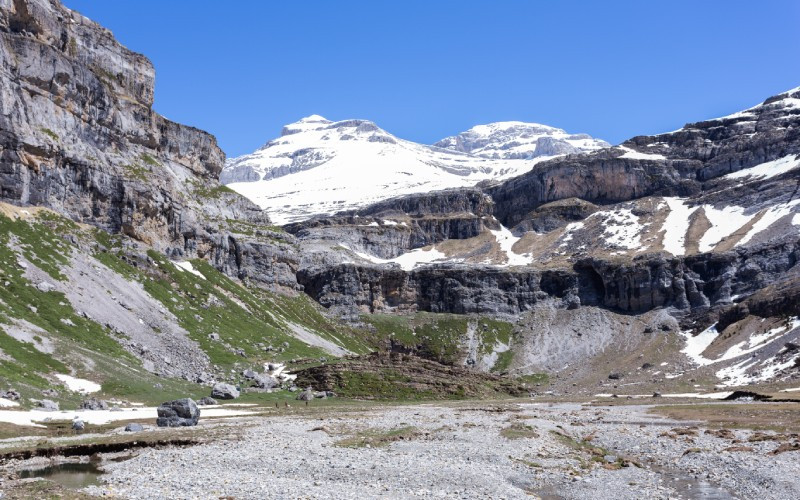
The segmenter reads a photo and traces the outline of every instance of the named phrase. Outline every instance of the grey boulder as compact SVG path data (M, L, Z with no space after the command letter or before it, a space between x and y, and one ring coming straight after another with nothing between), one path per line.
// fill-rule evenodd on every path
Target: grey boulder
M233 399L238 398L240 394L236 387L232 385L223 383L217 383L213 388L211 394L211 398L224 399Z
M189 398L180 399L163 403L157 408L157 413L158 417L156 422L159 427L174 427L193 426L197 425L200 415L200 411L196 403Z
M43 399L38 402L37 404L40 409L48 411L59 411L59 404L51 400Z
M72 429L77 431L81 431L85 429L85 424L82 420L78 419L73 421L72 425Z
M218 403L214 398L208 397L203 397L203 398L199 400L197 404L202 406L203 405L217 405Z
M144 428L141 424L137 423L130 423L128 424L127 424L124 430L127 432L140 432L144 430Z
M95 398L91 398L86 400L82 401L81 405L81 409L88 410L107 410L109 407L107 401L101 400Z
M269 375L263 374L258 374L253 377L253 385L262 389L271 389L279 386L280 382L276 378Z
M315 395L315 394L311 387L308 387L307 389L299 393L295 400L306 401L310 401L314 399Z

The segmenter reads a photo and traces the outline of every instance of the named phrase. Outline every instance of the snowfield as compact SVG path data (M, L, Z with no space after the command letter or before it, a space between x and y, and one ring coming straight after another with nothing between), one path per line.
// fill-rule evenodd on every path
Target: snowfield
M284 127L281 137L271 141L254 153L229 160L221 176L221 181L267 210L276 225L303 220L317 214L328 214L353 209L396 196L459 187L470 187L484 180L503 180L526 173L538 162L551 158L561 153L536 156L525 155L511 158L491 158L447 148L428 146L397 138L365 120L330 121L317 114ZM597 149L605 143L583 135L573 137L559 129L545 126L547 133L573 138L566 142L571 152ZM536 141L527 148L536 150Z

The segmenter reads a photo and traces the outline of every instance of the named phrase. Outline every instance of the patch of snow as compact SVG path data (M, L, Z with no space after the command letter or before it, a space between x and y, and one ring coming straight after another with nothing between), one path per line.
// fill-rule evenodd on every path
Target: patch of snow
M54 421L71 421L77 418L91 425L101 425L116 421L135 420L155 420L157 416L157 407L140 407L138 408L124 408L119 411L103 410L50 411L38 410L19 411L15 410L0 410L0 422L9 423L20 426L43 427L40 423L50 419ZM244 416L258 413L258 411L248 411L220 408L201 408L201 418L225 417L234 416Z
M789 155L778 159L758 165L725 175L724 178L733 179L747 178L756 179L768 179L785 173L800 167L800 158L796 155Z
M501 229L491 231L507 259L504 266L523 266L531 264L531 253L519 254L513 251L512 248L521 238L514 236L509 229L501 225Z
M629 209L619 208L613 211L603 211L594 213L589 217L600 217L604 219L603 226L605 227L604 234L605 239L608 245L612 247L623 248L632 250L641 248L641 235L646 225L639 224L639 218Z
M197 276L202 279L206 279L204 275L195 269L194 268L191 262L185 261L173 261L173 264L180 270L188 272Z
M754 217L754 214L745 216L743 207L733 206L727 206L721 209L717 209L710 205L703 205L704 214L712 226L704 233L699 242L699 252L706 252L711 251L720 241L745 225Z
M719 358L713 361L714 363L733 359L757 351L775 340L780 336L797 328L800 327L800 318L793 317L789 319L787 324L771 329L764 333L751 336L749 340L738 343L730 348Z
M565 227L561 237L561 244L558 246L561 247L565 246L573 239L573 233L583 228L585 224L581 221L567 224Z
M55 377L65 384L70 391L82 393L93 393L101 390L101 385L92 381L78 378L64 374L56 374Z
M627 147L623 146L618 146L618 148L626 152L620 157L622 158L642 160L664 160L667 158L662 155L658 154L651 154L643 153L639 152Z
M384 259L371 255L367 253L354 250L344 244L339 243L339 246L351 251L363 259L378 264L387 264L394 263L400 265L403 270L410 271L420 265L446 260L446 255L432 247L428 250L420 249L415 249L400 255L391 259Z
M773 224L782 218L791 214L795 206L800 205L800 199L796 199L786 203L773 206L765 210L759 220L755 222L751 228L745 236L737 242L736 246L744 245L759 233L767 229ZM796 213L792 218L793 225L798 217Z
M0 407L18 407L19 403L15 401L9 400L4 398L0 398Z
M681 256L685 254L685 239L687 231L689 227L689 219L692 214L699 207L688 207L683 199L672 197L663 198L670 210L664 223L663 230L664 228L663 244L664 250L676 256Z
M719 335L715 323L702 332L697 335L693 336L690 331L682 331L681 334L686 340L686 345L681 351L695 363L700 366L704 366L715 362L701 355Z

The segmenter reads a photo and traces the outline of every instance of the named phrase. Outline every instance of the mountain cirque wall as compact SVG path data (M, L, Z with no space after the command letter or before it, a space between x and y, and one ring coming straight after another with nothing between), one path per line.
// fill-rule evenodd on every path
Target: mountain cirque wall
M520 314L547 297L562 299L564 306L593 305L627 313L639 313L662 307L700 314L724 309L766 287L796 275L799 253L797 179L800 165L800 88L770 98L749 110L713 120L693 124L673 133L631 139L618 147L551 160L537 165L531 172L499 184L400 197L350 213L307 221L286 227L299 237L301 247L321 254L337 244L339 259L304 258L297 278L311 296L327 307L371 312L394 309L462 313ZM504 256L497 260L498 244ZM455 220L461 230L451 230Z
M176 258L204 257L229 274L294 288L293 237L283 234L266 234L266 239L243 236L241 224L269 224L269 218L257 206L218 184L217 179L226 159L211 134L167 120L153 111L154 70L150 60L119 45L109 30L52 0L0 0L0 200L18 205L47 206L81 223L90 224L113 233L121 233Z
M769 98L763 103L748 110L721 118L690 124L677 131L660 135L635 137L616 147L588 154L567 156L538 164L529 172L488 190L496 206L495 216L509 227L521 223L531 211L548 202L574 197L600 204L605 204L630 200L650 195L675 196L689 196L702 194L706 181L800 152L800 88Z

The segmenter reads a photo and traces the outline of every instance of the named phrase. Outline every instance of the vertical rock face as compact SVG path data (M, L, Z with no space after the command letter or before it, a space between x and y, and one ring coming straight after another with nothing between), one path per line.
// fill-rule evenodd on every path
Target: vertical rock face
M226 160L214 137L206 132L167 120L153 111L154 69L149 59L120 45L108 30L53 0L0 0L0 200L20 205L39 205L49 207L75 220L129 236L174 257L206 257L233 274L245 275L294 286L291 240L284 245L253 245L240 235L230 237L223 222L269 223L268 217L252 203L218 184L217 179ZM271 260L269 266L247 267L256 261Z

